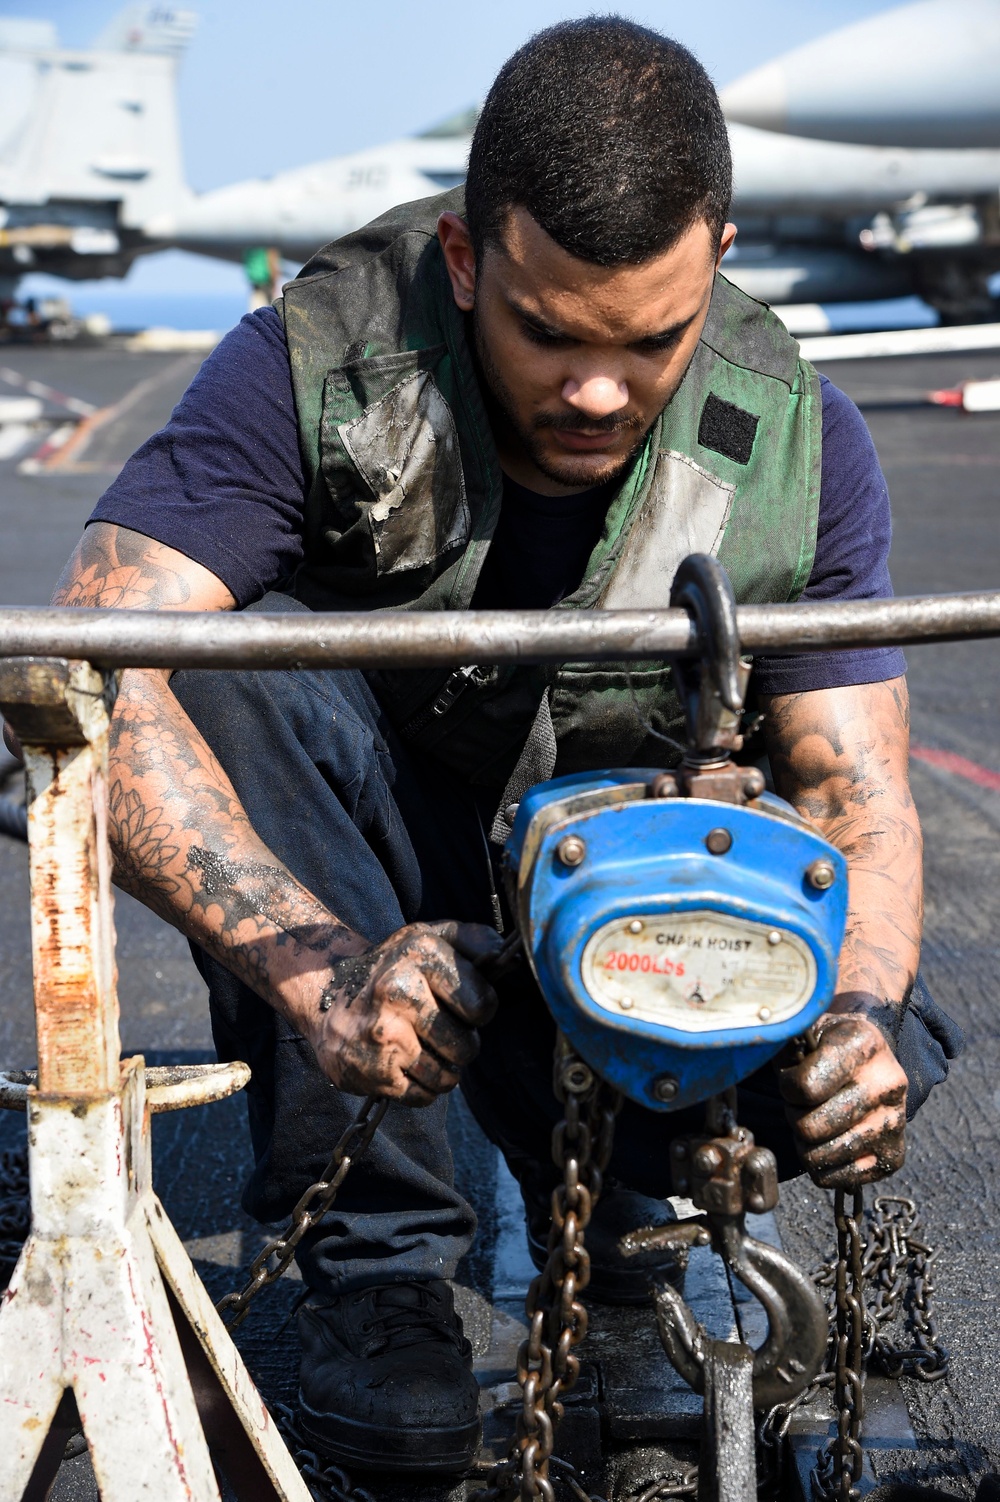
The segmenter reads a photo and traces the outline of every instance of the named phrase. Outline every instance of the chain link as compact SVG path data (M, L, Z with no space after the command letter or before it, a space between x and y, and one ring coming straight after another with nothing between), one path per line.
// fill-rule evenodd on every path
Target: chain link
M829 1369L819 1373L807 1387L789 1402L776 1405L763 1416L758 1425L758 1492L763 1495L784 1495L783 1481L787 1452L786 1441L795 1413L810 1402L825 1387L833 1387L836 1373Z
M494 1466L484 1491L478 1494L482 1502L532 1501L555 1502L556 1495L550 1474L555 1428L563 1414L562 1397L575 1386L581 1365L575 1349L587 1334L588 1314L579 1297L589 1284L590 1266L584 1235L602 1188L604 1173L611 1156L615 1119L623 1100L575 1055L560 1035L557 1042L552 1088L564 1109L564 1118L552 1132L552 1157L563 1178L552 1194L552 1216L546 1265L529 1287L525 1305L529 1328L517 1356L517 1377L523 1400L509 1454ZM577 1496L591 1502L577 1485Z
M320 1456L300 1430L294 1410L285 1403L270 1404L270 1410L282 1435L315 1502L376 1502L373 1494L365 1489L353 1486L348 1475L342 1468Z
M933 1266L939 1253L922 1238L915 1202L906 1196L878 1195L870 1212L868 1237L862 1248L860 1191L848 1216L843 1193L834 1197L838 1234L837 1255L815 1268L811 1277L830 1302L831 1336L826 1368L792 1403L778 1405L766 1414L758 1427L761 1490L772 1494L781 1492L785 1442L795 1411L810 1402L823 1387L834 1387L838 1422L838 1435L821 1450L811 1478L817 1502L834 1502L857 1495L856 1464L859 1468L864 1370L870 1364L892 1378L907 1375L931 1382L947 1374L949 1355L939 1339L931 1304L934 1292ZM861 1350L854 1348L857 1367L849 1370L840 1362L843 1329L853 1321L856 1310L851 1294L860 1255L861 1281L869 1297L863 1307ZM888 1328L902 1311L911 1324L910 1340L898 1345Z
M697 1495L699 1485L699 1470L697 1465L683 1467L677 1472L665 1474L644 1485L642 1491L632 1494L626 1502L667 1502L671 1499Z
M833 1338L834 1396L837 1418L837 1437L820 1451L811 1478L815 1497L837 1502L857 1502L863 1463L861 1436L864 1406L863 1367L868 1322L864 1299L864 1277L861 1227L864 1211L863 1191L859 1188L852 1192L849 1212L845 1190L835 1191L834 1214L837 1236L835 1275L835 1304Z
M923 1239L916 1205L910 1197L884 1194L874 1200L869 1237L863 1263L866 1283L876 1291L869 1307L871 1352L880 1369L893 1379L905 1374L929 1382L939 1380L948 1374L949 1354L939 1338L931 1301L935 1292L934 1267L939 1252ZM902 1308L909 1316L912 1338L909 1344L896 1344L887 1329Z
M282 1232L262 1247L250 1264L247 1281L243 1287L224 1296L216 1306L220 1314L235 1314L228 1322L230 1332L238 1327L246 1316L250 1303L262 1289L279 1279L287 1268L302 1237L332 1206L339 1190L353 1163L364 1154L384 1116L389 1102L375 1097L367 1097L356 1117L338 1141L321 1179L311 1185L300 1198Z

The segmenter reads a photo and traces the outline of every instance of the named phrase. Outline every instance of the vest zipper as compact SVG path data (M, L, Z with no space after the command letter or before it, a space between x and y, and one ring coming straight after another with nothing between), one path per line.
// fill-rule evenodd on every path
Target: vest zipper
M477 665L468 665L455 670L445 682L433 700L401 727L401 734L405 737L411 737L420 733L432 720L446 714L470 685L485 686L495 680L497 673L495 668L484 668Z

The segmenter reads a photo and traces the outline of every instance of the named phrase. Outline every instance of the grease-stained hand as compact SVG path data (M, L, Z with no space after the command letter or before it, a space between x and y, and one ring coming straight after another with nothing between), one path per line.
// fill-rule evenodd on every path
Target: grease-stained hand
M321 1068L338 1087L352 1094L388 1096L415 1106L427 1105L458 1084L459 1070L476 1056L479 1046L477 1029L493 1017L498 998L476 966L499 950L502 941L495 931L483 925L441 922L409 925L361 953L334 960L308 1037Z
M800 1157L816 1183L824 1187L849 1189L889 1176L902 1166L905 1156L905 1115L907 1079L882 1031L865 1015L828 1013L816 1024L820 1045L799 1062L779 1070L779 1084L794 1131Z

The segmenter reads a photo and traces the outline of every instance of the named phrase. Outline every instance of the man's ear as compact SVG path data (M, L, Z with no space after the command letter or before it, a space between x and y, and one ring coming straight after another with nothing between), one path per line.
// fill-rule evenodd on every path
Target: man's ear
M737 225L730 223L726 223L724 227L716 260L716 269L718 269L724 256L731 248L735 240L737 233Z
M437 232L451 283L454 299L460 310L466 313L471 312L475 299L475 281L476 277L475 256L468 227L465 221L456 213L449 211L440 215L437 224Z

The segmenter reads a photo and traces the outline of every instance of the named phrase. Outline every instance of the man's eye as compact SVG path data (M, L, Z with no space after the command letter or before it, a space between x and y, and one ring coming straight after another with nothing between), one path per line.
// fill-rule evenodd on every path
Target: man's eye
M680 335L677 331L641 341L632 347L640 354L653 354L666 352L673 348L679 341Z
M543 347L555 347L566 342L562 336L532 324L524 323L522 327L526 338L531 342Z

